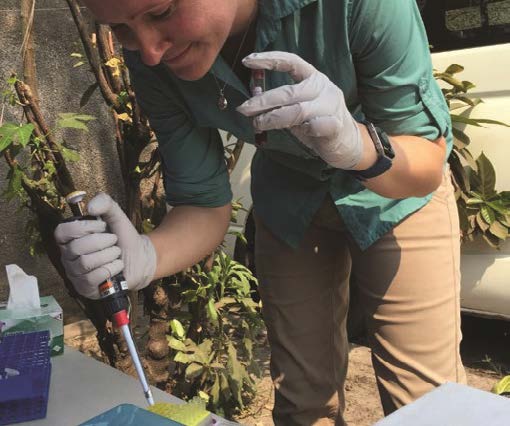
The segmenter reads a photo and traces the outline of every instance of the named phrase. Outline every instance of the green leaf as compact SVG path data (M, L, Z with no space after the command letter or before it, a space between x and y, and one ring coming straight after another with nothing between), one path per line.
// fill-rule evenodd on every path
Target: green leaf
M186 352L187 348L183 341L177 339L172 336L167 336L167 339L169 347L175 350Z
M507 227L500 223L500 222L496 220L490 226L489 231L491 234L504 241L508 236L508 231Z
M472 125L478 127L484 127L480 124L493 124L508 127L510 127L510 125L500 121L489 119L467 117L455 114L450 114L451 116L452 122L460 123L465 124Z
M19 126L15 124L11 123L6 123L0 127L0 153L2 152L12 144L17 141L23 148L27 145L30 140L31 135L35 127L30 123Z
M452 122L455 123L459 123L471 125L478 127L484 127L479 124L478 120L470 118L456 114L450 114Z
M99 86L99 83L95 82L89 86L83 94L80 100L80 108L85 106L89 101L92 95Z
M454 127L453 126L452 131L452 132L454 136L454 143L457 148L458 149L462 149L469 145L470 143L470 139L466 134L466 133L461 130Z
M452 86L458 91L465 91L463 83L450 75L445 73L440 73L436 75L436 79L437 78L444 81Z
M452 95L451 99L458 100L472 107L474 107L479 104L483 102L481 99L477 98L471 98L465 95L457 94L453 95Z
M206 403L208 403L210 399L210 397L207 393L203 391L199 391L198 394L198 396Z
M248 371L252 374L259 378L262 377L262 372L260 368L259 363L252 359L248 367Z
M92 120L95 120L95 117L89 115L73 113L60 113L59 116L60 117L57 121L57 128L72 128L81 130L88 131L87 123Z
M463 192L466 192L470 190L470 186L469 179L456 151L452 151L452 152L448 160L454 180Z
M473 191L469 191L469 194L473 197L480 200L484 201L483 195L480 192L472 190Z
M464 67L460 65L456 64L451 64L445 71L445 73L450 74L456 74L461 72L464 71Z
M494 385L491 391L492 392L496 394L501 395L505 393L510 393L510 375L506 376Z
M473 83L468 81L462 81L463 88L464 92L466 92L476 87L477 86Z
M458 205L458 209L459 217L460 227L463 232L463 233L467 233L469 229L470 225L468 218L468 216L466 210L462 205Z
M208 339L205 339L202 343L197 346L196 354L197 358L198 361L204 364L209 364L212 360L214 356L214 355L212 340Z
M488 225L492 225L494 223L495 219L495 215L493 210L489 207L485 205L480 208L480 213L483 219Z
M504 216L509 215L510 215L510 209L507 205L503 200L499 199L500 200L490 201L486 203L486 204L498 213L499 213Z
M244 338L243 339L243 344L248 357L248 358L252 358L253 354L253 341L250 339L246 337Z
M142 232L145 234L147 234L151 232L155 227L155 226L151 221L150 219L144 219L142 223Z
M501 191L499 194L501 198L504 202L510 203L510 191Z
M253 308L257 308L258 306L258 305L252 298L248 297L247 298L243 298L241 301L243 305L243 306Z
M232 232L229 232L229 235L232 235L236 237L239 242L246 246L248 245L248 242L244 233L236 231L234 232L230 231Z
M220 385L218 376L216 374L216 378L211 388L210 393L212 400L213 405L218 405L220 400Z
M230 400L232 395L230 387L226 373L224 371L220 373L219 378L219 384L221 393L225 402Z
M510 125L506 123L500 121L489 119L473 119L475 120L479 123L488 124L493 124L502 126L506 127L510 127Z
M181 352L179 352L175 355L174 360L175 362L184 363L182 364L187 364L191 362L194 362L194 359L192 354L188 354Z
M496 237L489 233L485 233L481 235L483 238L489 246L495 249L499 249L499 246L500 240Z
M233 344L230 342L227 349L228 357L229 382L231 391L237 402L242 409L244 406L241 394L245 377L247 376L246 370L239 361L237 357L237 352Z
M468 205L472 205L483 204L486 203L482 200L477 198L471 198L466 201L467 206Z
M80 154L75 150L64 147L61 147L61 152L62 156L66 161L75 162L79 161L80 159Z
M469 150L465 147L464 149L457 151L464 159L467 162L468 166L476 172L478 172L478 167L476 161Z
M189 364L185 371L185 378L190 381L202 374L203 370L204 372L204 368L202 365L192 362L194 363Z
M208 302L206 306L206 310L208 318L209 318L214 322L218 321L218 314L214 305L214 301L211 297Z
M475 218L476 222L481 230L484 232L488 230L490 225L484 220L481 214L481 212L480 211L476 216Z
M185 336L185 331L183 326L180 321L179 322L177 319L174 319L170 320L169 325L172 331L172 333L180 339L183 339Z
M484 198L486 199L492 195L495 191L496 176L494 168L492 164L486 156L482 152L476 161L478 168L478 173L476 174L479 180L479 184L477 189L481 192Z
M47 172L50 177L56 173L56 169L54 164L52 161L48 161L44 163L44 165L43 170Z

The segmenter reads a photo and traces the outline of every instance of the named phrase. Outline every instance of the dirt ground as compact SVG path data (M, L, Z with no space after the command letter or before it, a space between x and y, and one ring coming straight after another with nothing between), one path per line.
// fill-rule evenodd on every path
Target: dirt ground
M468 376L468 384L476 388L489 391L497 380L503 376L510 374L510 323L508 322L470 317L465 316L463 320L463 333L464 337L461 349ZM345 418L350 426L370 426L383 417L378 397L374 375L370 359L370 349L362 344L353 344L350 351L350 359L346 387L346 407ZM271 412L274 396L272 384L269 375L269 350L265 345L256 353L264 374L257 387L258 391L257 396L247 409L236 418L238 422L247 426L272 426ZM65 342L90 356L100 359L100 354L92 326L86 320L66 325Z

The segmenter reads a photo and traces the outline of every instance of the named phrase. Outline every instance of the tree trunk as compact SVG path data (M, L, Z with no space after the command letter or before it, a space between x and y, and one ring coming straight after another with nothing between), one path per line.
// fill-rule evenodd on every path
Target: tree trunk
M76 189L72 178L52 136L41 112L38 99L36 66L34 51L33 25L35 4L35 0L21 0L21 9L23 40L22 50L24 83L18 81L15 86L18 97L23 106L25 116L35 127L35 132L42 142L48 145L48 159L54 163L57 171L56 187L64 196ZM107 320L102 303L98 301L87 299L78 294L66 275L60 259L60 251L54 239L54 230L63 219L62 212L44 200L44 194L24 187L31 200L30 207L37 218L38 226L43 246L52 264L60 275L69 294L77 303L96 328L98 340L101 348L111 365L116 365L117 353L115 349L115 339Z

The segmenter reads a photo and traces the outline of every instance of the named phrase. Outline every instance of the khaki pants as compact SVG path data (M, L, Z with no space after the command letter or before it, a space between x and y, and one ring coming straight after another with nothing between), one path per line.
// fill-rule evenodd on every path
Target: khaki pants
M271 373L276 388L273 416L276 425L343 425L344 385L347 370L348 346L345 326L348 306L348 284L351 274L359 290L362 306L367 319L372 358L382 404L386 415L415 399L446 381L465 382L465 375L459 353L460 340L459 271L459 226L455 201L449 173L445 173L443 183L426 206L407 218L367 250L361 252L349 237L331 200L327 200L316 215L300 247L294 250L274 237L260 221L256 221L256 263L265 320L271 349Z

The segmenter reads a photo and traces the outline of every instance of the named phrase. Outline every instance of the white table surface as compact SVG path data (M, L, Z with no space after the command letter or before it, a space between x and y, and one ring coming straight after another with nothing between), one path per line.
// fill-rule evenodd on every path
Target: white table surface
M373 426L506 426L510 425L510 399L463 385L452 383L446 383L408 405L403 407Z
M129 403L144 408L147 404L140 384L137 379L83 354L76 350L66 346L63 355L51 357L52 369L47 414L46 418L15 424L20 426L24 425L41 426L73 426L86 421L120 404ZM183 401L154 387L151 387L155 401L177 403Z

